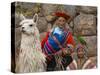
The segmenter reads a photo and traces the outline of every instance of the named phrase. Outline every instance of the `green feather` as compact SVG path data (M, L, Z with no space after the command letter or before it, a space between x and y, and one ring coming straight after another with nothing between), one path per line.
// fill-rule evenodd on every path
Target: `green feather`
M86 40L85 42L84 38L81 37L83 36L77 36L77 41L84 45L87 45Z

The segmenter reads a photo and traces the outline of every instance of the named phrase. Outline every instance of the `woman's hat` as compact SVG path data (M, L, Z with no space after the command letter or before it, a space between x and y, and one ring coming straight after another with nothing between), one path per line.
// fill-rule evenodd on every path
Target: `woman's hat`
M67 20L71 19L70 18L69 14L62 12L55 12L55 14L54 15L58 17L63 17Z

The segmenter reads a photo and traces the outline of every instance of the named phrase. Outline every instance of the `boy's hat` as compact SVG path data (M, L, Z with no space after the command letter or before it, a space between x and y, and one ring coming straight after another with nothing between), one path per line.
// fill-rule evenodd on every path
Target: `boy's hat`
M84 46L82 44L78 44L76 48L77 52L80 48L84 49Z

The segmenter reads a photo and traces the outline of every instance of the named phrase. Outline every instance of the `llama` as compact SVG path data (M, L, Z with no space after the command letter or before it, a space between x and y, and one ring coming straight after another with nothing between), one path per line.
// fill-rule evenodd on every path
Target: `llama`
M45 61L46 61L45 56L42 52L40 41L39 34L39 32L36 26L38 20L38 16L36 13L33 17L33 19L26 19L23 15L22 13L20 17L22 21L20 22L22 35L21 42L20 50L18 58L16 62L16 70L15 68L16 73L20 73L35 72L42 72L46 70L46 66Z

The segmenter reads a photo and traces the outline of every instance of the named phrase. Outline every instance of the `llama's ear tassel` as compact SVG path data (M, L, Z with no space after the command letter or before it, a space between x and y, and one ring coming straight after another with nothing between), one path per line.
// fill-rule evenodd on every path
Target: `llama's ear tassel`
M33 16L33 20L36 24L38 20L38 14L37 13Z

